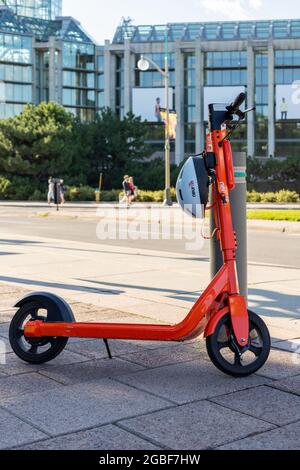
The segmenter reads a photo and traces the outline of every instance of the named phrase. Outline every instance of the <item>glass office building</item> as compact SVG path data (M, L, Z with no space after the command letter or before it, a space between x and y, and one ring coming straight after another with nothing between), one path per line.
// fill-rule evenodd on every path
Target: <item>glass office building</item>
M104 68L103 48L96 45L92 38L82 29L79 22L70 17L61 17L62 5L61 0L0 0L0 118L10 117L21 112L26 103L32 103L37 104L43 101L55 101L65 106L70 112L84 120L91 120L103 105L104 99Z
M29 17L42 19L47 20L52 20L61 15L62 11L62 0L1 0L0 5L5 5L9 7L17 16L25 16Z
M281 157L300 155L300 20L280 20L276 21L256 21L197 23L179 23L164 25L136 26L130 21L125 21L118 27L112 42L106 41L105 48L105 105L114 108L121 118L130 110L150 121L148 139L154 148L163 153L163 126L154 117L155 95L162 96L163 78L152 65L145 73L138 70L137 63L141 54L151 58L160 66L164 68L164 58L167 53L169 60L172 104L178 115L177 138L172 147L173 158L178 164L187 154L200 152L204 145L208 118L206 109L209 102L227 102L242 90L247 92L247 107L256 106L256 111L249 116L247 122L240 127L233 140L233 145L236 150L245 150L249 156L266 157L274 156Z

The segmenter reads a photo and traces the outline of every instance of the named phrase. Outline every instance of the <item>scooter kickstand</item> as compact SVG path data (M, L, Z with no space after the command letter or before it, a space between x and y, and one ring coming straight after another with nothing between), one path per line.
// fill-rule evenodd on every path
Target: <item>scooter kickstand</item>
M113 358L111 352L108 341L107 339L103 339L104 343L105 344L109 359L112 359Z

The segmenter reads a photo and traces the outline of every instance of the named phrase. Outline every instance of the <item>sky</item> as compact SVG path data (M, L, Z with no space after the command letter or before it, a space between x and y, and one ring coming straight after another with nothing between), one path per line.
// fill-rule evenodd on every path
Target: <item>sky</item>
M105 39L112 39L115 31L122 17L131 18L134 24L165 24L169 22L184 22L263 19L275 19L300 18L300 0L180 0L104 0L63 0L63 15L72 16L80 21L82 25L99 44L103 44Z

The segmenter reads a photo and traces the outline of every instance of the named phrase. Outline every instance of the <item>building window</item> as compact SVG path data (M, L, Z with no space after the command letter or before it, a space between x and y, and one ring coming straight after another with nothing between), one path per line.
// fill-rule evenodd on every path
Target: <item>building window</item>
M12 34L0 34L0 62L12 62L17 63L32 64L32 41L31 37L14 35Z
M255 128L256 150L256 157L268 157L268 51L263 51L256 54L255 59L255 95L256 111Z
M246 86L247 82L247 55L246 51L226 51L222 52L209 52L205 54L205 86L237 86L242 85Z
M95 46L91 44L82 44L68 42L64 42L63 47L63 63L65 68L77 69L94 70L95 68Z
M135 87L144 87L148 88L160 87L164 87L164 78L151 63L148 71L142 72L138 69L137 64L140 58L140 55L136 55L135 83ZM175 88L175 56L172 52L168 56L169 71L170 77L170 86ZM165 53L147 53L146 56L153 60L163 71L165 67Z
M275 125L276 147L276 156L281 157L286 157L293 156L299 152L300 136L300 119L280 119L278 115L277 106L281 106L281 103L275 102L277 120ZM275 53L275 86L287 85L287 93L292 92L292 83L300 79L300 50L277 50Z
M184 57L184 131L185 149L185 153L188 154L195 153L196 127L195 129L196 113L196 58L195 53L186 53Z
M122 119L124 116L124 57L117 54L116 59L116 112L118 116Z

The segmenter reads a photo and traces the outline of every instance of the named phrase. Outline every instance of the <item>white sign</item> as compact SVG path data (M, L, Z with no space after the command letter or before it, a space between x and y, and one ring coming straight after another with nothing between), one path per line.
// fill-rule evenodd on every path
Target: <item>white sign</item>
M213 103L216 104L229 104L233 103L236 97L241 93L245 93L245 86L226 86L224 87L204 87L204 121L208 121L208 105ZM245 104L241 105L241 110L245 110Z
M296 81L289 85L276 85L276 119L279 120L300 119L300 81Z
M144 120L151 122L162 122L159 110L161 108L166 108L165 97L165 88L133 88L133 103L132 110L134 115L139 116ZM169 88L169 106L171 110L173 107L173 88Z

